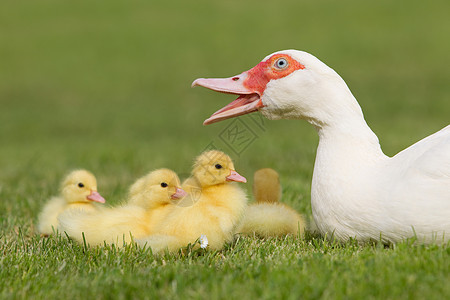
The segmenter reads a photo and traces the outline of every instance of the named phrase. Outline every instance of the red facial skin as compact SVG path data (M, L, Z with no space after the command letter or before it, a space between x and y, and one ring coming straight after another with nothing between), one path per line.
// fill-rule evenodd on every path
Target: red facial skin
M237 99L216 112L209 118L205 120L204 125L211 124L223 120L243 115L257 111L264 107L261 97L263 95L267 85L270 81L285 77L297 70L304 69L306 67L287 54L274 54L265 61L261 62L251 69L236 76L228 78L211 78L207 79L203 78L198 79L193 82L192 86L202 86L219 92L240 95Z
M288 55L284 54L275 54L265 61L261 62L251 69L247 71L247 77L242 84L247 88L261 95L263 94L267 84L270 80L283 78L289 75L293 72L300 69L305 69L305 66L301 64L297 61L293 59ZM282 70L276 66L277 61L281 58L287 59L288 66Z

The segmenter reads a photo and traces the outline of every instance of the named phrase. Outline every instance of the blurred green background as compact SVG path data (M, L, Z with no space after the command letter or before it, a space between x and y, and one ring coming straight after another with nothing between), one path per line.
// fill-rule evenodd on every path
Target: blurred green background
M35 1L2 0L0 6L0 216L5 226L13 224L30 226L44 201L58 192L60 179L72 168L86 168L97 174L100 191L110 203L115 204L124 197L128 186L138 177L155 168L170 167L184 176L189 173L193 158L212 143L233 156L238 171L250 179L257 168L273 167L281 173L285 201L310 216L310 184L318 137L311 125L301 121L262 121L257 124L249 115L241 119L257 137L240 153L232 152L220 137L233 120L204 127L202 121L234 98L200 88L190 89L191 82L198 77L228 77L249 69L271 52L292 48L310 52L336 70L346 81L360 103L369 124L378 136L386 154L391 155L449 124L450 110L450 32L450 1L253 1L117 1L80 0L76 1L47 0ZM247 187L251 191L251 179Z
M214 146L231 154L238 171L250 180L245 186L250 193L253 172L260 167L272 167L280 172L283 186L283 200L310 218L310 186L318 137L313 127L303 121L269 121L254 114L204 127L201 123L215 111L231 101L233 97L189 86L197 77L229 77L251 68L267 55L278 50L293 48L310 52L336 70L346 81L361 105L368 123L378 136L386 154L391 155L449 124L450 106L450 4L448 0L424 1L345 1L317 0L242 1L46 0L1 0L0 8L0 298L117 298L178 299L182 297L202 298L283 299L311 298L401 299L409 298L445 299L449 293L449 248L434 246L414 247L407 242L390 248L352 243L341 245L327 243L323 238L264 240L244 238L217 253L156 258L138 249L117 250L113 247L86 248L61 238L42 239L34 234L35 219L45 201L57 193L62 177L73 168L86 168L97 174L100 193L112 204L123 201L130 183L154 168L170 167L184 177L189 174L193 158L206 148ZM244 144L231 147L229 133L237 125L246 129Z

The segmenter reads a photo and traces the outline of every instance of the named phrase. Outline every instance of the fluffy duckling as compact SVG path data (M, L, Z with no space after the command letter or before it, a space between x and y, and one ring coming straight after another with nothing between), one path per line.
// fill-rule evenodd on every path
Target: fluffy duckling
M287 205L280 202L282 192L278 173L274 170L269 168L264 168L255 172L254 177L253 192L256 203L249 205L238 231L239 233L250 234L255 234L262 237L280 237L290 234L296 236L303 235L306 223L302 215L292 208Z
M69 236L80 242L84 239L91 245L97 245L105 243L114 243L120 247L125 243L129 243L135 238L141 238L149 235L153 233L153 229L157 223L161 222L167 213L169 208L174 204L174 200L184 197L187 194L180 187L180 182L176 173L168 169L160 169L151 172L145 176L139 179L131 186L127 203L123 206L108 208L96 213L86 214L80 212L74 211L62 214L59 218L60 225L59 229L66 232Z
M97 184L95 176L87 170L75 170L70 173L63 181L61 185L61 195L50 199L45 205L38 218L38 230L42 235L47 236L53 233L53 230L56 230L58 223L57 217L63 212L67 210L77 209L84 212L89 211L95 211L99 210L100 206L98 203L105 203L105 199L97 192Z
M183 187L188 191L188 195L183 199L184 204L188 203L191 205L180 205L172 207L171 211L155 230L157 234L138 241L139 244L150 246L154 253L165 250L174 251L196 241L202 236L207 236L209 248L217 250L222 248L224 244L232 239L235 228L239 222L246 206L247 198L245 193L235 182L246 182L246 179L235 171L234 165L230 157L221 151L213 150L202 153L195 161L191 177L184 182Z

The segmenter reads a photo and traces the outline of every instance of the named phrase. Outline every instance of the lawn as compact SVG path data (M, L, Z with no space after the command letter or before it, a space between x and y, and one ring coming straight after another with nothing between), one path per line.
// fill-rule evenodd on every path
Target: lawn
M450 106L450 25L448 1L380 1L372 3L360 1L235 1L143 1L133 0L25 1L3 0L0 8L0 298L37 298L86 297L99 299L118 298L284 298L379 298L394 299L413 298L444 299L450 297L450 245L418 246L409 241L389 247L330 242L312 232L304 239L275 239L239 238L220 252L186 251L184 255L153 256L147 249L104 247L85 247L61 237L43 239L35 233L36 217L46 200L57 193L61 179L73 168L87 168L97 175L101 194L113 205L123 200L131 182L154 168L169 167L185 177L189 174L193 158L206 148L216 147L232 155L238 171L249 179L246 187L250 195L253 171L269 166L280 172L283 189L283 200L310 218L310 186L318 137L311 125L301 121L269 121L255 114L203 127L202 121L233 98L200 88L190 89L191 82L198 77L228 77L249 69L273 51L292 48L311 52L336 70L346 81L363 108L367 122L379 137L384 153L391 155L449 124ZM246 129L246 143L237 143L230 134L237 122Z

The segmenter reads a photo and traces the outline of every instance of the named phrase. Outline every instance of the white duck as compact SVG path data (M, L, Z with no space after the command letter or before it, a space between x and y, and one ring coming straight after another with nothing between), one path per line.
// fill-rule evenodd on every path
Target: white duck
M378 240L385 242L395 242L415 236L424 243L450 241L450 125L391 157L386 156L382 151L377 137L365 122L360 106L341 77L333 70L309 53L293 50L272 53L253 68L237 76L221 79L196 79L193 84L221 92L239 95L237 99L211 116L203 124L210 124L218 121L253 112L258 110L269 119L305 119L317 129L320 138L315 162L311 195L313 217L321 233L342 240L356 237L359 241Z

